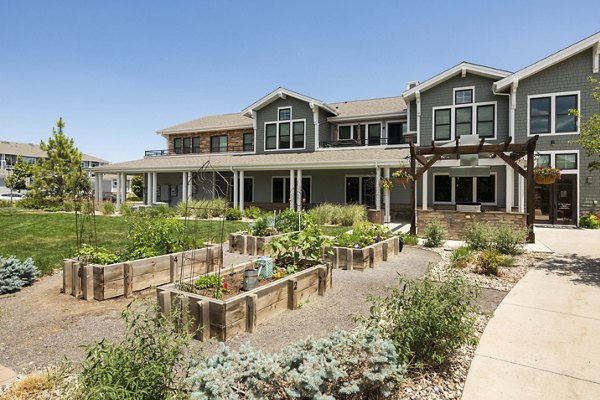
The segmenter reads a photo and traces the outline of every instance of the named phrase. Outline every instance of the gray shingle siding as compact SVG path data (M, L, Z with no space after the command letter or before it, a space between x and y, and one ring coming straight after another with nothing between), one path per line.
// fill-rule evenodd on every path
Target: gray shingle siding
M600 107L592 97L592 87L587 78L592 75L599 76L592 73L592 50L588 49L519 82L517 90L517 107L515 111L515 129L517 141L521 142L527 140L528 122L528 96L533 95L576 91L580 91L580 110L584 119L595 113L600 113ZM593 210L593 200L600 202L600 171L592 173L587 168L588 163L592 160L579 146L571 141L578 139L578 135L540 134L537 146L538 151L580 150L579 157L579 172L580 176L579 195L580 212L587 212ZM588 176L592 178L592 183L587 183ZM600 206L595 206L595 212L600 211Z
M307 102L289 96L285 99L278 99L269 104L257 111L256 144L256 153L271 153L291 151L296 152L303 152L314 151L315 147L314 123L313 112ZM292 119L305 119L306 122L305 127L305 150L296 149L292 150L274 151L269 151L265 152L265 148L264 144L265 140L265 122L276 122L278 117L278 107L288 107L292 107Z
M455 88L474 86L475 88L474 98L476 103L483 102L497 102L497 109L496 136L500 142L508 137L508 97L494 95L492 91L492 85L495 80L477 75L467 73L466 77L462 78L460 74L447 80L428 90L421 93L421 111L420 134L420 143L423 145L431 143L432 137L433 112L431 108L436 107L450 106L454 104L453 93ZM411 102L411 113L413 106L417 107ZM411 114L411 124L413 126L412 116ZM474 128L476 121L473 121Z
M408 106L409 110L409 131L414 132L416 131L417 127L417 115L416 111L417 107L416 108L416 103L414 100L410 102Z
M327 120L328 115L331 115L323 109L319 109L319 133L320 137L318 140L319 142L328 141L332 140L330 130L331 132L331 127Z

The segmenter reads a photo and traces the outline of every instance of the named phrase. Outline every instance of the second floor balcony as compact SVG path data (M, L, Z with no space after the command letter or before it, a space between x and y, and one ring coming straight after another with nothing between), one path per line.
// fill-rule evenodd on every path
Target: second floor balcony
M412 134L405 134L398 137L388 138L378 137L362 139L349 139L326 141L321 141L319 145L322 148L349 148L354 147L377 146L384 146L407 145L412 141L416 142L416 135Z
M183 147L171 149L147 150L145 152L145 157L168 156L194 154L212 154L235 153L242 153L253 152L254 148L253 144L239 145L241 146L227 145L212 146L209 148L203 148L199 146L189 147L190 148Z

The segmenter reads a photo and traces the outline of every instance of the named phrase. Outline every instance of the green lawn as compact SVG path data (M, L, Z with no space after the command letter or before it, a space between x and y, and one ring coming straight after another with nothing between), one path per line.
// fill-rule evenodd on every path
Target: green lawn
M76 249L76 227L74 214L61 213L29 212L16 209L0 209L0 256L7 257L13 255L21 259L32 257L35 261L37 266L45 273L61 267L63 259L73 256ZM127 235L127 225L124 217L96 216L95 221L97 237L97 245L105 247L112 251L117 252L124 249ZM218 237L221 226L219 221L189 221L188 229L196 236L200 236L205 240L209 237ZM245 229L247 224L234 221L225 221L223 236L226 238L229 233Z

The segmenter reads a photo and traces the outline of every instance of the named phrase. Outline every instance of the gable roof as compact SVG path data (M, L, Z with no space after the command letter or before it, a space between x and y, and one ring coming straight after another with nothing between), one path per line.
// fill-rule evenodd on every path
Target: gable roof
M574 55L590 48L594 46L596 58L600 56L600 31L576 43L550 55L494 83L494 90L499 91L504 90L514 82L528 77L538 72L556 64ZM596 59L596 69L598 62Z
M416 96L416 91L423 92L451 78L460 73L462 74L469 73L486 77L497 79L503 78L511 74L511 72L503 70L466 62L462 62L425 81L403 92L402 95L405 101L409 101Z
M363 117L375 117L387 115L400 114L405 113L407 108L404 99L400 96L394 96L396 97L391 97L372 99L349 101L334 103L329 103L339 114L336 116L328 119L334 121Z
M0 154L19 155L26 157L39 158L43 158L47 157L47 153L41 149L39 145L28 143L24 143L5 141L0 141ZM108 161L97 157L82 153L82 157L83 161L92 161L97 162L108 163Z
M251 115L252 111L260 110L261 108L280 98L285 98L288 96L293 97L306 102L312 105L313 104L337 116L337 111L328 104L320 100L286 89L282 87L279 87L240 112L244 115Z
M253 128L253 123L252 119L239 113L230 114L207 116L182 123L157 131L157 133L161 135L194 132L240 129L249 128Z

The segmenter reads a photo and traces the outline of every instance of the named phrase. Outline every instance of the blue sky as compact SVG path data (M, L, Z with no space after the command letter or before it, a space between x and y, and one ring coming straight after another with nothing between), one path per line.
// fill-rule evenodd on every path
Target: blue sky
M65 131L82 151L114 162L141 158L145 149L161 149L167 146L156 130L205 115L238 112L279 85L330 102L400 95L409 80L424 80L463 60L515 71L600 30L600 8L597 1L324 1L126 1L0 1L0 140L38 143L49 136L53 125L61 115L67 124Z

